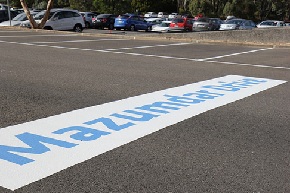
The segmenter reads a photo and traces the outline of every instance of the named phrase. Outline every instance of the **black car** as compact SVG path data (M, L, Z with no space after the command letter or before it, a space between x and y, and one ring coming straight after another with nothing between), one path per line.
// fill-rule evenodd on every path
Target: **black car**
M0 10L0 23L4 21L8 21L9 19L9 15L8 10ZM10 13L11 19L13 19L17 14L17 12L11 10Z
M92 19L92 24L93 28L102 29L107 28L111 30L114 29L114 25L115 19L117 16L118 15L110 14L101 14L93 18Z
M220 26L223 22L224 21L219 18L209 18L209 30L212 31L219 30Z

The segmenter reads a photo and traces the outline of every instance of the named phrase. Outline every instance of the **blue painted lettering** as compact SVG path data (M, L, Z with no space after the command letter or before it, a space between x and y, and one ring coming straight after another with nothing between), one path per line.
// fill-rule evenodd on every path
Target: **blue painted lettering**
M28 164L29 163L35 161L35 160L22 156L12 153L11 152L21 153L40 154L50 151L50 149L41 143L43 143L52 144L61 147L66 148L70 148L74 147L79 144L70 143L65 141L64 141L46 137L26 132L15 136L30 147L29 148L23 147L14 147L2 145L0 145L0 159L1 159L20 165Z
M103 118L100 118L90 121L84 123L84 124L89 125L98 124L96 123L101 123L103 124L110 129L115 131L119 131L121 130L129 127L135 125L135 124L131 122L125 123L127 124L118 125L111 119L110 118L106 118L102 117Z
M53 132L55 134L61 134L72 131L78 131L77 133L70 135L71 138L76 140L83 141L88 141L95 140L99 138L103 135L107 135L111 133L107 132L101 131L94 129L88 128L80 126L70 126L72 127L63 128Z

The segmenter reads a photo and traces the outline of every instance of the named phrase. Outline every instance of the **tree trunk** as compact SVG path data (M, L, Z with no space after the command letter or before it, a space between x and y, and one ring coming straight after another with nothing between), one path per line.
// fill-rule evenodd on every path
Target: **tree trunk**
M43 28L45 24L48 19L50 13L50 9L51 10L53 6L53 1L55 0L48 0L47 9L44 15L44 16L39 24L36 23L33 17L30 13L29 8L28 8L26 3L25 0L20 0L22 6L26 14L28 19L30 22L32 29L41 29Z
M53 0L49 0L47 5L47 9L44 16L41 21L38 25L38 28L42 29L43 28L45 24L48 19L50 12L51 8L52 10L53 4Z
M30 12L25 1L26 0L20 0L20 2L23 8L25 13L26 13L27 17L31 24L31 27L34 29L36 29L38 26L33 17L30 13Z

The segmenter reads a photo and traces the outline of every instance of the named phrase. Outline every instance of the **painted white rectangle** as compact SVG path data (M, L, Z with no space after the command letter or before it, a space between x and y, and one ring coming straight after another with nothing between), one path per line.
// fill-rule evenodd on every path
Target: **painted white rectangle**
M38 120L0 129L0 186L14 190L67 168L142 137L166 127L177 123L212 109L225 105L252 95L276 86L286 82L282 80L275 80L263 78L248 77L236 75L229 75L223 77L154 92L100 105L85 108Z

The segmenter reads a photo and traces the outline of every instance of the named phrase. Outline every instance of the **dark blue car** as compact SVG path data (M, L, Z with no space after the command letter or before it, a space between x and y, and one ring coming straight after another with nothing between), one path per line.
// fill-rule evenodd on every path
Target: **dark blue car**
M114 26L116 30L120 30L122 29L126 30L135 31L141 30L150 31L152 28L152 24L148 23L141 17L137 15L133 14L122 14L124 15L119 15L119 17L115 18L115 21Z

